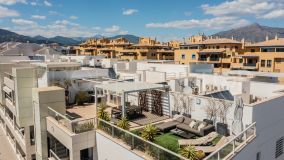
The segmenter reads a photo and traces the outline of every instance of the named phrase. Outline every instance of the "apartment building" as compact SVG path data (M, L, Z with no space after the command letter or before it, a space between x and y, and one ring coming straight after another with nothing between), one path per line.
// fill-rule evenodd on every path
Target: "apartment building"
M282 38L278 38L276 35L274 39L270 39L266 38L266 41L255 43L246 44L244 54L238 57L238 56L233 59L232 65L232 69L240 69L253 70L263 72L284 72L283 65L284 39Z
M29 66L29 64L23 64L19 65L11 64L1 64L0 67L1 71L0 75L1 79L1 107L0 114L1 126L18 158L21 159L35 159L35 142L34 127L32 103L32 98L31 94L32 92L32 88L37 86L37 82L35 76L36 73L33 67Z
M66 105L74 104L77 93L81 91L85 92L91 95L93 94L92 83L82 80L86 78L91 79L99 77L109 77L108 69L100 69L96 70L89 68L82 69L80 63L68 62L35 62L31 61L29 62L20 62L0 63L0 78L1 90L0 94L1 98L0 104L1 108L0 113L0 125L8 139L18 158L22 160L25 159L27 160L36 159L35 136L36 135L34 118L35 114L33 107L36 101L32 99L32 88L42 88L50 86L61 86L60 93L62 91L64 104L58 106L63 107L60 111L66 109ZM62 95L58 95L55 91L52 95L57 95L61 99ZM45 90L42 89L41 95L43 95ZM46 97L52 97L50 94ZM51 100L56 100L56 98L52 98ZM53 144L56 142L52 140ZM43 100L39 102L45 102ZM42 144L42 141L38 142Z
M189 40L184 43L180 45L179 49L175 50L175 59L176 63L180 64L199 63L209 63L214 65L215 72L220 73L230 70L232 57L236 57L234 56L243 54L243 43L235 40L233 38L231 39L214 37L207 37L203 35L196 35L198 36L193 36L189 38Z
M100 39L92 39L88 40L80 45L79 47L75 47L76 53L78 55L99 55L104 56L107 58L118 58L124 60L174 60L174 55L173 48L178 46L178 42L171 42L164 44L162 44L154 39L148 38L140 38L138 44L134 44L130 43L127 39L123 38L119 38L111 40L105 38Z
M179 154L178 150L183 148L182 142L187 142L192 135L204 139L210 133L215 132L227 143L218 143L214 146L207 143L195 148L206 153L204 159L258 159L283 159L283 127L282 119L284 97L283 92L284 86L278 83L260 82L252 78L223 75L212 75L214 66L210 64L193 64L187 65L166 63L133 61L129 62L116 61L112 65L119 79L113 79L79 75L80 64L70 63L62 63L8 64L0 64L1 76L1 95L0 126L4 131L15 150L19 159L35 159L39 160L68 159L72 160L85 159L93 159L97 160L104 159L114 160L119 159L129 160L134 159L144 160L155 159L177 159L188 160ZM80 81L75 77L71 76L72 86L80 91L86 88L93 91L94 103L87 102L83 105L77 105L67 106L66 99L66 88L52 86L52 78L64 84L64 80L72 74L81 77ZM174 128L161 130L157 138L163 138L163 135L180 137L174 141L182 147L168 147L156 141L150 142L145 140L138 134L134 134L150 123L158 128L169 123L175 122ZM200 122L208 121L208 126L205 132L188 130L189 125L184 122L175 123L177 117ZM105 103L109 106L106 111L111 117L110 122L99 119L96 115L100 103ZM117 126L119 119L124 116L129 117L130 131L124 130ZM212 115L207 111L208 106L217 108L218 112ZM82 86L82 81L88 84ZM226 128L220 129L220 124ZM76 92L69 90L72 95ZM186 131L191 133L182 134ZM227 109L222 111L222 107ZM60 74L62 78L58 78Z

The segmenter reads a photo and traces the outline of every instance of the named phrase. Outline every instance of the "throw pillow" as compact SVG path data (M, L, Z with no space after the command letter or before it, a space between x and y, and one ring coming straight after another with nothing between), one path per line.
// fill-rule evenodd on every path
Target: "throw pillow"
M198 131L199 131L206 126L205 123L201 123L198 127Z
M194 128L193 127L197 122L193 120L190 124L189 123L190 128Z
M193 127L193 129L198 130L198 128L200 124L198 123L196 123Z

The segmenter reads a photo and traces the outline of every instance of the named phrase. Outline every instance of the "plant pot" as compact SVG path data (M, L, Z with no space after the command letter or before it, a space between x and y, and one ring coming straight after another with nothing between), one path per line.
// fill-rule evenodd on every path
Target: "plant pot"
M217 133L224 136L228 136L229 134L228 125L224 123L218 122L217 125Z
M181 113L177 111L172 111L172 116L177 115L179 115Z
M182 115L186 117L191 118L191 114L183 113Z
M213 120L205 119L203 119L203 122L207 122L205 123L213 125L214 124Z

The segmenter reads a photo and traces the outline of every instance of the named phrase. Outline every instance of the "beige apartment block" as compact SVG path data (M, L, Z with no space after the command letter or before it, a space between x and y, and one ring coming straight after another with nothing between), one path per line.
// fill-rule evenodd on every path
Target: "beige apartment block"
M20 66L22 67L14 67L14 64L0 64L0 68L1 88L1 101L0 120L3 127L6 135L19 159L35 159L35 147L34 130L34 126L32 104L32 97L31 95L33 87L36 87L35 71L33 67L24 67L25 65Z

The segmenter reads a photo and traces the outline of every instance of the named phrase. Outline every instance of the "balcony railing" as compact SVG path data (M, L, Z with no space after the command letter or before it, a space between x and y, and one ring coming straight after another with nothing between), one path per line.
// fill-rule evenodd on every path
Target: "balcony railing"
M244 63L243 66L252 67L256 67L258 65L255 63Z
M76 134L77 134L89 131L94 129L94 125L95 123L94 118L79 120L70 120L66 115L62 115L62 114L49 107L48 106L48 110L49 116L53 117L59 124L65 127L70 131Z
M255 138L256 134L256 124L255 122L250 125L244 130L220 148L205 158L204 160L222 160L231 159L234 154L241 150L242 147L245 147L246 144L254 138Z
M56 155L55 151L54 153L51 149L49 150L50 156L48 157L54 158L56 160L62 160Z
M132 150L134 151L141 152L144 154L148 154L149 157L153 159L166 160L166 159L175 160L186 160L188 159L184 157L160 146L151 142L147 141L140 137L128 131L124 130L120 128L115 125L100 119L97 119L97 128L105 133L110 136L122 142L126 145Z

